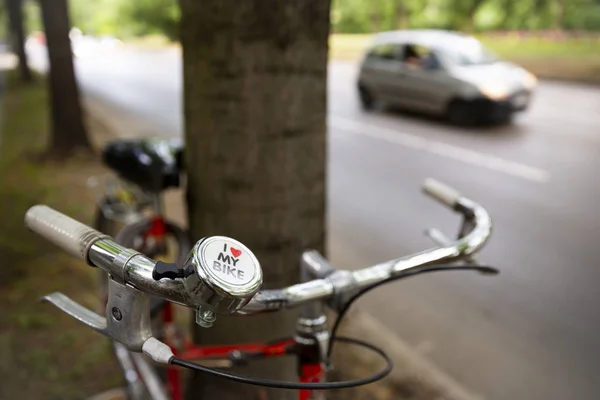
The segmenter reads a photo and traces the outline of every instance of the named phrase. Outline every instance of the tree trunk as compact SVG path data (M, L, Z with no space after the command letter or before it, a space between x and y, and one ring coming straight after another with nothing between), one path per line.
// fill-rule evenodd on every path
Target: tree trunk
M513 27L513 24L509 23L513 19L514 15L514 11L515 1L513 0L504 0L502 4L503 12L504 13L501 21L500 26L503 29L509 29Z
M410 25L410 14L408 10L406 9L401 9L403 10L398 10L397 15L397 21L398 29L405 30L405 29L409 29Z
M28 82L32 81L32 75L28 65L27 56L25 50L24 19L23 21L22 0L5 0L5 3L8 14L11 45L12 49L16 54L18 58L20 75L22 81Z
M564 29L564 24L566 11L566 7L565 0L556 0L557 8L556 15L554 21L554 28L560 30Z
M227 235L241 241L254 251L264 270L264 289L297 283L299 277L298 261L302 251L310 248L325 252L326 91L330 0L180 0L184 82L184 110L186 146L187 196L190 228L195 238L211 235ZM211 329L195 328L195 341L205 344L264 341L293 335L296 312L284 312L251 317L219 317ZM259 389L199 374L191 382L188 398L253 399ZM276 379L297 379L295 360L286 358L260 362L236 371ZM296 399L297 391L269 390L269 399Z
M469 33L475 32L476 28L475 17L477 12L481 6L486 0L471 0L470 4L466 11L465 18L463 26L463 30Z
M396 0L396 5L395 9L396 13L396 23L398 29L408 29L410 22L410 11L406 4L406 0Z
M378 10L373 10L370 15L371 26L371 30L374 34L375 33L379 32L381 29L382 19L382 15L380 11Z
M73 153L77 148L91 148L83 122L79 92L74 71L71 43L69 36L70 25L66 0L40 0L49 59L49 81L52 122L52 132L49 153L54 156L66 157Z

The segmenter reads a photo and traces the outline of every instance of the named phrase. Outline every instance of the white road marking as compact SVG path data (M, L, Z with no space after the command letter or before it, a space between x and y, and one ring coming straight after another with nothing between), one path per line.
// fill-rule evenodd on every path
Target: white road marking
M403 146L422 150L427 152L499 172L521 178L537 182L544 183L550 181L550 172L535 167L498 157L494 155L483 153L449 144L393 129L376 125L371 123L364 123L341 117L329 116L328 122L329 126L349 133L361 135Z

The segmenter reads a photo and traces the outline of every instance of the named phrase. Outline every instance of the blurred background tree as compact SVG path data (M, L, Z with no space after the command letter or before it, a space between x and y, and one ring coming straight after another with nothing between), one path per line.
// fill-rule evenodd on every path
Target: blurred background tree
M48 51L49 67L49 96L51 115L51 138L47 155L58 159L70 157L77 149L90 149L90 143L84 123L78 85L76 80L72 56L72 47L69 35L71 26L67 0L39 0L41 7L41 12Z
M19 62L19 68L20 76L22 81L32 81L32 75L27 62L27 55L25 49L25 33L23 13L22 0L5 0L5 5L7 13L9 37L12 49L17 55Z

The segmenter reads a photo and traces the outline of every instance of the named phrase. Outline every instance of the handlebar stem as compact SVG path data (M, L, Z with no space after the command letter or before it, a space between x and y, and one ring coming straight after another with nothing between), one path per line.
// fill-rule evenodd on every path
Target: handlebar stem
M315 279L324 279L335 272L335 270L325 258L318 252L314 250L303 252L300 261L300 281L303 283L309 282ZM320 302L312 302L304 305L301 310L300 315L301 318L310 319L317 319L324 315L323 304Z

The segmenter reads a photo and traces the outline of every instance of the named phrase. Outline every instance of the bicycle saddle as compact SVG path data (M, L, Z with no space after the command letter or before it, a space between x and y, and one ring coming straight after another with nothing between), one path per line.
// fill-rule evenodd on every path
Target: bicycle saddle
M119 139L109 142L102 151L102 162L124 179L133 183L148 191L157 192L180 185L180 175L182 171L182 165L183 143L181 139L139 138L141 139Z

